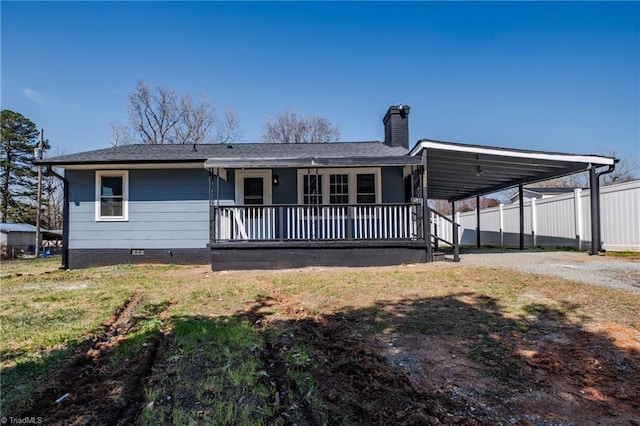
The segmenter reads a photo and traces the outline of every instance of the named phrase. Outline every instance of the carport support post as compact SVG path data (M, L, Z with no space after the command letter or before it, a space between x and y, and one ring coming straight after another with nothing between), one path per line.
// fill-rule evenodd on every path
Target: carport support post
M592 164L589 169L590 185L590 196L591 218L591 248L590 255L598 255L600 242L600 225L599 216L600 218L599 209L599 177L596 171L596 167Z
M477 249L481 249L481 239L480 218L480 198L479 194L476 198L477 227L476 228L476 243Z
M523 188L522 184L518 186L519 196L519 221L520 219L519 228L519 250L524 250L524 207Z
M426 246L426 262L433 262L433 250L431 244L431 213L428 204L428 190L427 186L428 182L427 157L426 150L422 149L422 168L421 181L422 203L422 218L423 236Z
M459 244L458 229L458 225L456 221L455 201L451 201L452 217L452 236L453 250L454 262L459 262L460 258L459 257Z

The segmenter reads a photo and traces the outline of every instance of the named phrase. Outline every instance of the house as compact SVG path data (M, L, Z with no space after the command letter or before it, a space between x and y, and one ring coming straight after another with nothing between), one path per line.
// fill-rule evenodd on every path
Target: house
M533 199L543 199L574 192L576 188L557 188L535 187L524 187L523 190L523 198L525 201ZM519 192L516 192L507 199L509 203L519 203Z
M430 261L434 259L431 212L426 199L446 199L453 203L464 198L584 170L590 167L595 177L599 166L614 167L615 158L548 153L469 145L423 139L409 148L409 106L393 105L383 116L385 141L343 142L316 144L273 144L251 143L185 145L127 145L62 156L38 161L65 182L65 253L63 266L73 268L113 264L151 262L197 264L211 263L213 269L280 268L316 265L386 265ZM457 238L453 238L454 253L457 259ZM64 168L64 176L57 173L53 168Z
M23 254L34 254L36 245L36 227L30 224L18 223L6 223L2 222L0 225L0 250L2 258L13 258ZM62 239L62 232L58 231L52 231L41 228L43 246L47 247L54 241Z

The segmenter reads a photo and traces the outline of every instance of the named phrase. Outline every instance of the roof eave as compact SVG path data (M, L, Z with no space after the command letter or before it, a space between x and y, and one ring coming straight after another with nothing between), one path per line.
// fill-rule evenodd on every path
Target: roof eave
M120 168L124 167L141 168L152 168L156 166L162 167L191 165L193 167L200 167L205 159L194 159L174 160L170 159L148 160L120 160L90 161L67 161L53 162L44 160L33 163L36 165L66 169L98 169L106 167L115 167Z
M403 156L390 156L386 157L349 157L327 158L308 157L302 158L223 158L211 158L205 161L204 168L317 168L340 167L360 167L383 166L397 166L416 165L420 164L420 159L415 157Z
M524 150L520 150L487 146L471 145L422 139L414 147L410 153L411 156L416 156L422 149L438 149L448 151L472 153L480 155L493 155L505 157L510 157L527 158L539 160L545 160L592 164L598 166L613 166L616 162L616 158L594 155L583 155L540 151Z

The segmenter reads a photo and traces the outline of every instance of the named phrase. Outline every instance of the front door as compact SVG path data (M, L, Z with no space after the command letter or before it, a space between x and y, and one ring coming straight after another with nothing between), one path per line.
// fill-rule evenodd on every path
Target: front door
M271 170L236 170L236 204L241 205L267 205L271 204Z
M234 218L236 229L236 234L240 236L244 239L255 240L269 240L274 238L275 226L275 210L271 207L267 207L271 202L271 170L238 170L236 173L236 203L245 207L240 207L235 211Z

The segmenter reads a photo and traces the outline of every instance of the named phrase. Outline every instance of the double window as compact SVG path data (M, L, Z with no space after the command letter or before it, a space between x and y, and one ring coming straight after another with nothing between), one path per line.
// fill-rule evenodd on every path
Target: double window
M97 171L95 184L96 194L95 208L96 212L96 221L128 221L128 171Z
M375 168L349 170L339 169L325 169L311 170L302 169L298 170L298 188L299 202L306 205L327 204L333 205L346 204L373 204L381 202L380 185L380 170Z

